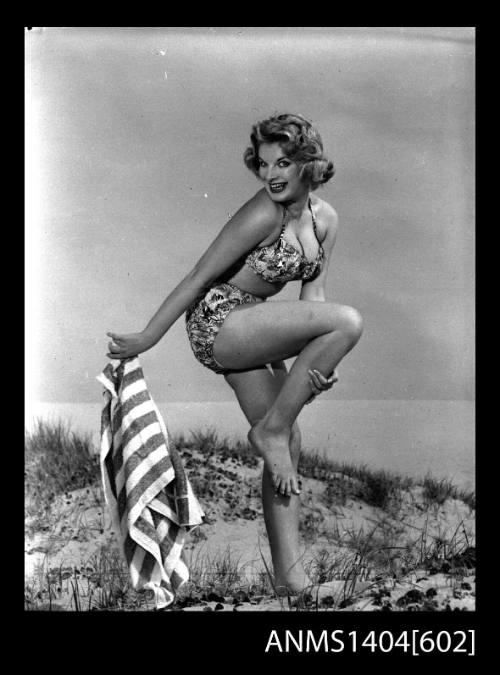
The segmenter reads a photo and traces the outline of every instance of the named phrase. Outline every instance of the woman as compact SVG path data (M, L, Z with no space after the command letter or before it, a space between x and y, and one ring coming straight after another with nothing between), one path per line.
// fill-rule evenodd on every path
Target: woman
M302 442L296 419L305 404L336 381L336 366L357 342L361 334L361 317L354 308L325 301L325 281L337 231L337 215L332 207L313 193L334 175L333 163L324 157L321 137L312 124L300 115L283 114L261 121L252 127L251 145L244 153L244 163L264 185L228 222L191 271L168 296L142 332L124 335L110 332L109 358L122 359L144 352L157 343L182 313L186 311L186 327L194 354L202 364L225 377L251 426L248 436L251 445L264 459L262 487L263 508L272 556L276 587L283 593L297 594L311 584L300 562L298 519L300 489L296 471ZM288 281L301 279L300 300L266 303L265 299L278 293ZM290 357L297 357L288 373L284 361Z

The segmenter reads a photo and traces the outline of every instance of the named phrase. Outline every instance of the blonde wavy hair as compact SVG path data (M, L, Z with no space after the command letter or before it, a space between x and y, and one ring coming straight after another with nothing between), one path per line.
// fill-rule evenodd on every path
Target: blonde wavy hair
M287 113L272 116L258 122L252 126L252 131L250 136L251 144L245 151L243 155L243 160L248 169L259 177L259 146L263 143L279 143L288 158L301 165L300 172L301 179L309 184L312 190L329 181L335 173L333 162L324 156L322 139L317 129L305 118L300 115Z

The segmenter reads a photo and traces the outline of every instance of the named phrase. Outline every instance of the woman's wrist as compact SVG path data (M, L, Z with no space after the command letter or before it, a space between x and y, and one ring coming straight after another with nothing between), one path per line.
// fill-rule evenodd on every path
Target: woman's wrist
M160 340L161 336L156 336L151 329L146 328L141 332L141 336L144 342L147 350L152 347Z

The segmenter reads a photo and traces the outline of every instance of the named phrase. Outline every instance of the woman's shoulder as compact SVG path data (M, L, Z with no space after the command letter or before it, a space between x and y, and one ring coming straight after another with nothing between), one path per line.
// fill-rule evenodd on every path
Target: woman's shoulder
M265 229L271 230L275 227L281 224L283 213L282 207L275 203L268 195L264 189L261 189L243 204L238 213L245 219Z
M276 232L279 232L281 225L283 209L275 204L265 192L261 190L246 201L230 219L222 230L242 237L246 240L252 240L252 244L262 245L276 238Z
M336 233L338 226L338 214L332 205L316 195L314 195L312 199L312 206L314 210L319 231L324 237L329 230L334 234Z
M274 202L269 196L265 188L261 188L248 200L247 204L249 209L261 217L274 222L277 218L281 220L283 212L282 208L279 204Z

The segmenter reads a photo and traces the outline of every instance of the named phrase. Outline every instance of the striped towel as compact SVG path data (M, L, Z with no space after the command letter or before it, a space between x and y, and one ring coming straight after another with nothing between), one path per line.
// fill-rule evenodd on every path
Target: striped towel
M169 442L167 429L159 411L148 391L138 356L122 360L112 360L97 378L104 386L104 404L101 421L101 447L100 460L105 498L130 572L133 587L137 590L152 589L158 609L171 605L177 590L189 579L189 571L181 556L187 532L202 522L204 514L193 492L177 451Z

